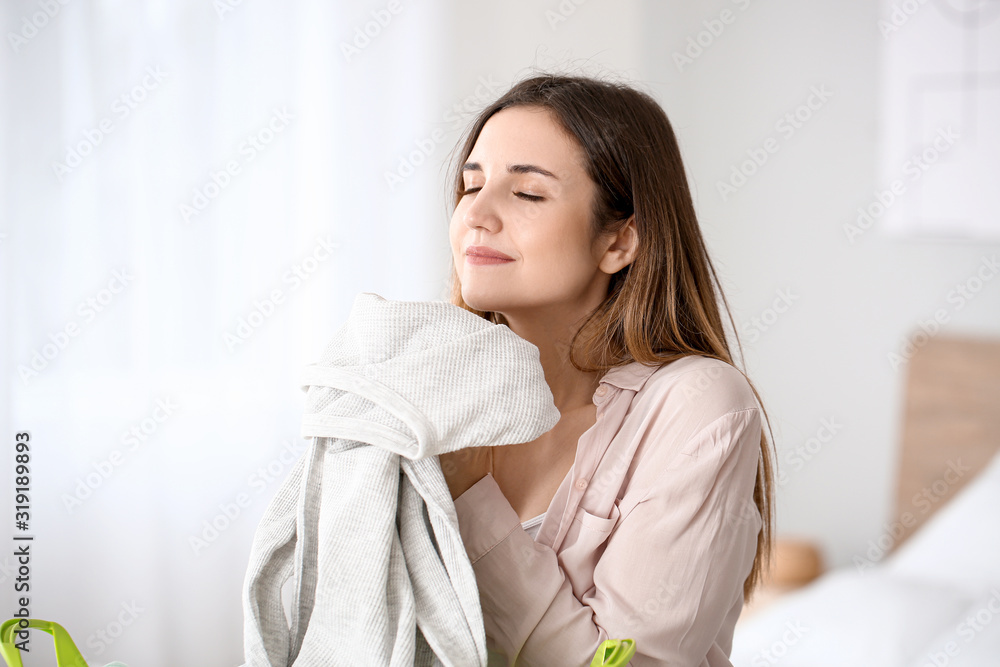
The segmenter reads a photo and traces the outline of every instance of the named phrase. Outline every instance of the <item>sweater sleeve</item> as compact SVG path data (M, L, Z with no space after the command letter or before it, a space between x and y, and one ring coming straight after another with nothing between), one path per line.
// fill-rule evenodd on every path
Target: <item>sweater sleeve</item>
M642 461L640 499L615 525L593 570L593 587L578 599L557 555L550 547L536 542L524 531L516 513L490 474L484 477L455 500L461 534L477 577L489 646L507 656L508 665L588 666L601 641L610 638L634 638L637 651L630 663L634 667L651 665L692 666L709 664L706 656L730 652L729 639L720 648L715 641L735 604L742 601L742 585L753 563L761 520L752 500L762 427L758 408L726 413L705 426L679 449L666 446L653 449L673 450L673 456ZM656 432L654 427L642 437L670 438L670 432Z

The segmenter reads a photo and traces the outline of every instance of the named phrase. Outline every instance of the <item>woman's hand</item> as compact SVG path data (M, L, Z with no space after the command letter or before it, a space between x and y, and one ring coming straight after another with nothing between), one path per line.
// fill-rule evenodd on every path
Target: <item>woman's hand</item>
M492 472L492 449L488 447L469 447L453 452L439 455L439 461L453 500L457 498L487 474Z

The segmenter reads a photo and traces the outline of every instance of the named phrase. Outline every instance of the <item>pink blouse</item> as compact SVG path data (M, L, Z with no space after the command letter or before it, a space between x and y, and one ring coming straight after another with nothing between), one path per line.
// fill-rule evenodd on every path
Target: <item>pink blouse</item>
M594 395L597 422L580 437L573 465L554 496L534 539L525 532L518 516L490 474L485 476L455 500L461 534L478 580L489 650L507 656L507 665L586 667L605 638L632 638L637 644L630 666L728 666L734 626L743 606L743 584L752 567L761 519L753 500L762 426L760 410L748 382L739 371L722 361L692 355L663 366L645 366L636 362L607 371Z

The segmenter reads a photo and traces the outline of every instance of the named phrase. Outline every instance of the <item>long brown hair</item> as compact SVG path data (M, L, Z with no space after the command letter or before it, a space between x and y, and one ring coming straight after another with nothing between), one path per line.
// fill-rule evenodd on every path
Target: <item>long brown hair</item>
M570 361L579 371L600 373L631 362L662 365L693 354L719 359L735 367L721 314L724 309L742 358L742 349L729 308L701 234L676 137L663 109L651 96L628 85L581 76L542 74L522 80L480 112L467 130L454 169L454 206L458 206L464 186L461 167L467 160L486 122L497 112L510 107L546 108L579 143L586 155L587 170L596 187L590 223L592 238L621 230L634 215L639 247L632 263L611 276L607 297L586 319L571 341ZM752 569L744 584L744 597L748 600L769 564L773 538L773 456L767 435L762 427L759 459L753 498L762 520ZM507 324L502 314L470 308L462 299L460 279L452 265L450 302L497 324ZM750 386L763 412L761 398L751 381ZM584 359L582 365L573 357L576 352Z

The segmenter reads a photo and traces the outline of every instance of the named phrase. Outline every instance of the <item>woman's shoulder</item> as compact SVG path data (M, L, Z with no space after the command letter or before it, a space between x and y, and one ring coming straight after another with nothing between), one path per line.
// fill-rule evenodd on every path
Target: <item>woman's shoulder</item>
M691 355L647 371L648 376L633 398L626 419L634 422L629 430L641 439L634 457L655 470L673 468L679 461L692 459L678 456L696 457L699 452L711 451L720 456L736 447L738 442L746 442L748 447L759 440L762 413L751 384L739 369L724 361L699 355Z
M701 355L690 355L652 369L633 400L661 410L674 411L692 416L700 415L701 419L710 421L731 413L760 409L750 382L740 370L725 361Z

